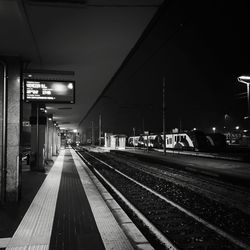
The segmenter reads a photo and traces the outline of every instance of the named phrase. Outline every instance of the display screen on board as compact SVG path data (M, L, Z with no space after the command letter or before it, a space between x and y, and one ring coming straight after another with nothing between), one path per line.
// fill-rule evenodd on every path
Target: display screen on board
M75 82L73 81L67 81L45 80L37 80L25 79L24 84L24 98L26 102L38 102L59 103L75 103Z

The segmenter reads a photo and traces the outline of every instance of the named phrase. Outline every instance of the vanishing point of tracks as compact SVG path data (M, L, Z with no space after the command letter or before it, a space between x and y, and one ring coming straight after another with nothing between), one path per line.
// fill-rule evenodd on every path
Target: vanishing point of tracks
M81 154L86 163L96 172L100 179L106 183L119 197L118 199L123 201L122 204L126 203L126 209L131 211L133 216L137 215L140 219L133 219L138 222L141 229L144 224L148 240L158 249L250 249L250 216L235 208L226 206L191 190L168 180L163 179L139 169L132 168L127 164L117 161L113 158L109 158L105 154L91 153L84 151Z

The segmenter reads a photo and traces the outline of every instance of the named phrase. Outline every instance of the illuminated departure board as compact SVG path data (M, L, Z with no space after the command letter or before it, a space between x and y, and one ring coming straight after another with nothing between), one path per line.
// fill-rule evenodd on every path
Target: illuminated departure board
M67 81L45 80L37 80L25 79L24 84L24 98L26 102L38 102L59 103L75 103L75 82L73 81Z

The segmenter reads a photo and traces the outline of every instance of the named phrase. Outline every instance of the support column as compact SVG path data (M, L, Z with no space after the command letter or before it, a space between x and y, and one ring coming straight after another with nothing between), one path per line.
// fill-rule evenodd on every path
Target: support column
M0 180L1 202L10 201L18 201L20 194L20 156L19 158L20 150L19 146L20 144L20 122L21 118L20 114L21 106L21 63L18 57L8 57L0 59L0 103L0 139L0 150L1 148L0 157L1 162L0 169L1 169L0 173L1 177Z
M59 153L60 147L59 134L58 129L59 128L55 127L55 134L56 148L56 155L60 154Z
M54 123L53 126L53 130L52 134L53 132L52 141L52 155L55 156L57 155L57 129Z
M36 103L35 102L32 106L31 128L31 155L30 164L31 170L44 172L45 170L44 166L45 164L45 153L46 147L45 149L46 141L46 126L47 128L46 121L46 117L41 113L40 109L40 105Z
M57 130L57 141L58 139L57 148L57 156L59 154L61 146L61 134L58 128Z
M52 151L53 131L54 123L53 125L52 117L48 117L47 122L47 131L46 138L47 138L46 142L47 146L46 145L47 152L46 159L49 160L53 160L52 155Z

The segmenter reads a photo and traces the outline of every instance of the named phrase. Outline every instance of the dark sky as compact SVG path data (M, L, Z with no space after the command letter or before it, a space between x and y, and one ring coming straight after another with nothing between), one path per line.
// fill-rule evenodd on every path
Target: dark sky
M211 127L216 126L221 132L224 126L244 126L243 117L247 115L247 98L240 99L237 93L246 92L246 85L237 82L237 76L250 73L250 28L249 9L246 1L236 1L232 3L228 1L168 1L159 12L146 32L143 37L119 71L114 77L100 99L83 122L83 127L89 128L92 120L97 124L99 112L101 113L103 130L108 132L131 134L133 126L140 134L143 129L158 132L162 131L162 80L164 75L166 80L166 125L168 130L180 126L184 129L197 128L211 133ZM229 115L230 119L225 123L225 114Z

